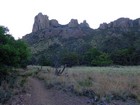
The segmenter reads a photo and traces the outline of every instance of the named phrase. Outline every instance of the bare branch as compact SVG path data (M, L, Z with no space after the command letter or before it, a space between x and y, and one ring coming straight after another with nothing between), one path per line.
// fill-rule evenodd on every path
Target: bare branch
M61 68L59 69L60 68L55 68L55 75L60 76L65 70L66 66L65 64L61 70Z

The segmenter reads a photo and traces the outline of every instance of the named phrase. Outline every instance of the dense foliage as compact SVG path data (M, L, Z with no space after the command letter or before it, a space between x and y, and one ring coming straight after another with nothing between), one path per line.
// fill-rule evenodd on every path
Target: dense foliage
M29 54L29 50L27 46L23 41L19 40L15 40L11 35L7 34L8 30L8 29L2 26L0 26L0 68L1 72L4 68L6 69L14 67L25 67L27 63L27 61Z

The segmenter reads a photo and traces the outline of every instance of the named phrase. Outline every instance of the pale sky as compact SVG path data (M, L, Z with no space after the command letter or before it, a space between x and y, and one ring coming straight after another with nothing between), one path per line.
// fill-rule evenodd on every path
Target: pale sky
M49 16L49 19L54 19L58 20L60 24L68 24L71 19L78 19L79 24L80 23L84 20L86 20L89 24L91 28L98 28L101 23L106 22L108 23L121 17L127 17L133 19L140 18L140 0L0 0L0 25L3 25L9 28L10 32L16 39L20 38L26 34L31 33L33 24L34 22L34 18L40 11L44 14Z

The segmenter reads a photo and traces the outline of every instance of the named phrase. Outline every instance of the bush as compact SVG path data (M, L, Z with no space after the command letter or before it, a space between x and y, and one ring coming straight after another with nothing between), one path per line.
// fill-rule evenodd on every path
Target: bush
M111 64L112 64L112 62L109 57L106 53L103 53L95 59L92 60L91 64L95 66L107 66Z
M108 53L107 55L107 53L103 53L95 48L91 49L85 54L85 60L87 65L98 66L106 66L112 64L111 58L110 60Z
M69 67L71 67L75 65L78 65L78 55L75 53L69 53L71 52L64 54L62 57L62 64L65 65L65 64Z
M124 65L135 65L139 64L139 62L140 58L139 53L136 52L134 48L125 48L127 49L122 49L117 51L111 55L111 57L115 64Z

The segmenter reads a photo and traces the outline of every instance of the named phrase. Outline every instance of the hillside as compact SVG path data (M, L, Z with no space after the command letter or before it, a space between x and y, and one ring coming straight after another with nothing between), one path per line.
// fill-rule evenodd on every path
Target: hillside
M113 64L131 65L135 65L140 64L140 47L139 49L140 43L140 19L132 20L128 18L120 18L107 24L108 23L102 23L98 29L94 29L90 28L88 24L85 20L80 25L76 19L72 19L69 23L65 25L61 25L58 21L54 19L50 20L48 16L41 13L39 13L35 18L32 33L25 35L22 39L26 42L27 42L31 49L32 53L32 58L30 62L32 64L53 65L52 63L61 62L61 64L72 62L76 65L106 65L106 62L101 64L100 63L106 60L111 60ZM98 53L96 58L90 56L89 52L94 54L91 55L94 55L96 51L91 51L91 49L97 50ZM107 63L107 65L112 63L110 62L111 63Z

